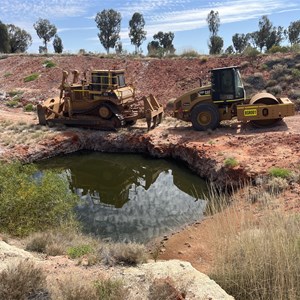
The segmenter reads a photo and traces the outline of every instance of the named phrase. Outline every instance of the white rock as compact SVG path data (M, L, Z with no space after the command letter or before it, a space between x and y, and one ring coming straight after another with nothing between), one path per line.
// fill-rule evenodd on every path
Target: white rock
M153 262L134 267L127 268L120 274L115 275L115 277L122 280L128 287L131 294L129 298L132 299L147 299L149 295L149 288L155 279L164 279L168 277L172 279L176 286L175 286L178 291L183 291L187 294L185 299L200 299L223 300L233 300L234 298L226 293L216 282L212 280L206 275L198 271L188 262L177 260L171 260L169 261L165 261ZM139 279L143 277L143 281Z

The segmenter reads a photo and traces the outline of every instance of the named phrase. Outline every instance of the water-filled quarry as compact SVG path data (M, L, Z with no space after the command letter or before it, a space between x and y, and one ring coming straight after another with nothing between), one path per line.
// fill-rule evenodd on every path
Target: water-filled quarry
M202 200L207 192L207 186L206 182L193 173L184 165L180 162L162 159L154 159L146 156L135 154L124 154L89 152L78 152L73 154L51 158L38 163L39 170L47 169L58 170L68 179L71 189L79 195L82 201L76 208L76 214L82 224L84 232L94 234L102 238L115 241L125 241L146 242L156 237L162 236L185 225L201 219L207 202Z

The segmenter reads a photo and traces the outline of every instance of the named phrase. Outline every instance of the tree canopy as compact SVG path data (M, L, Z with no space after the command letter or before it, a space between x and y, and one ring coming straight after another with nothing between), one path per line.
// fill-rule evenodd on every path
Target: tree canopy
M32 43L32 39L31 35L24 30L12 24L8 24L10 25L7 25L9 40L10 48L10 52L13 53L25 52Z
M300 20L293 22L291 22L289 27L288 28L287 32L288 38L292 46L293 45L299 43L300 43Z
M212 36L210 37L209 48L209 53L212 54L220 54L222 50L224 43L223 39L219 36Z
M254 32L250 34L252 42L255 47L259 48L259 49L261 53L265 47L267 51L268 50L274 46L279 46L281 42L284 38L284 32L283 27L279 26L278 27L274 26L273 25L272 23L266 15L265 15L260 18L259 23L259 30Z
M52 39L50 38L54 37L57 31L55 25L51 24L49 20L40 18L33 26L36 31L39 38L43 40L46 53L47 51L47 43Z
M208 24L209 30L212 36L217 36L220 24L219 12L214 12L214 10L211 10L206 19Z
M234 48L235 48L236 52L241 53L244 51L249 44L249 38L250 38L248 34L240 34L236 33L236 34L232 36L232 40Z
M8 53L9 51L9 40L8 31L6 25L4 24L0 21L0 53Z
M101 31L98 34L99 39L101 43L106 50L108 55L110 48L114 48L117 42L120 38L119 33L120 33L121 19L121 14L118 12L112 9L108 10L104 10L100 12L98 12L95 18L95 21L97 25L97 28Z
M175 36L173 32L167 32L165 33L161 31L158 32L158 33L153 36L153 39L158 41L160 46L164 51L164 52L168 54L168 53L172 54L177 50L174 48L173 41L173 40Z
M55 53L62 53L63 51L63 46L61 38L57 35L55 35L53 42L53 46Z
M222 38L221 37L217 35L219 30L220 22L219 14L218 12L214 12L214 10L211 10L207 17L207 21L210 33L210 37L208 45L210 54L217 54L221 53L223 46L224 42Z
M145 22L143 15L137 12L133 14L132 18L129 22L129 36L131 40L131 44L135 45L135 52L138 53L139 51L139 49L143 42L144 41L146 40L146 33L148 33L144 30Z

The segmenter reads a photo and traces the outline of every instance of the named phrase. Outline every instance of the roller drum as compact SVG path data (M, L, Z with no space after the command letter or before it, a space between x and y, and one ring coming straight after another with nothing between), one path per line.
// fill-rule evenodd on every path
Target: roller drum
M266 105L272 105L279 104L279 102L276 98L276 97L269 93L258 93L251 98L250 103L250 104L255 105L263 104ZM281 118L277 118L277 119L255 120L250 120L251 124L252 124L257 127L267 127L275 125L275 124L281 120Z

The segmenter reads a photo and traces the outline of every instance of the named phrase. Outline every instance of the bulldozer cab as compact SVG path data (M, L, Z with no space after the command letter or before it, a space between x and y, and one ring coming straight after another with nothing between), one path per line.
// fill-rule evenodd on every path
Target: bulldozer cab
M116 70L112 71L102 70L97 70L92 72L91 77L92 75L92 81L90 85L90 90L95 91L103 92L109 90L113 90L124 87L126 86L124 72L123 70Z
M230 102L241 101L245 100L246 96L241 77L239 70L235 67L230 67L226 68L220 68L212 69L211 72L212 95L212 99L214 103Z

